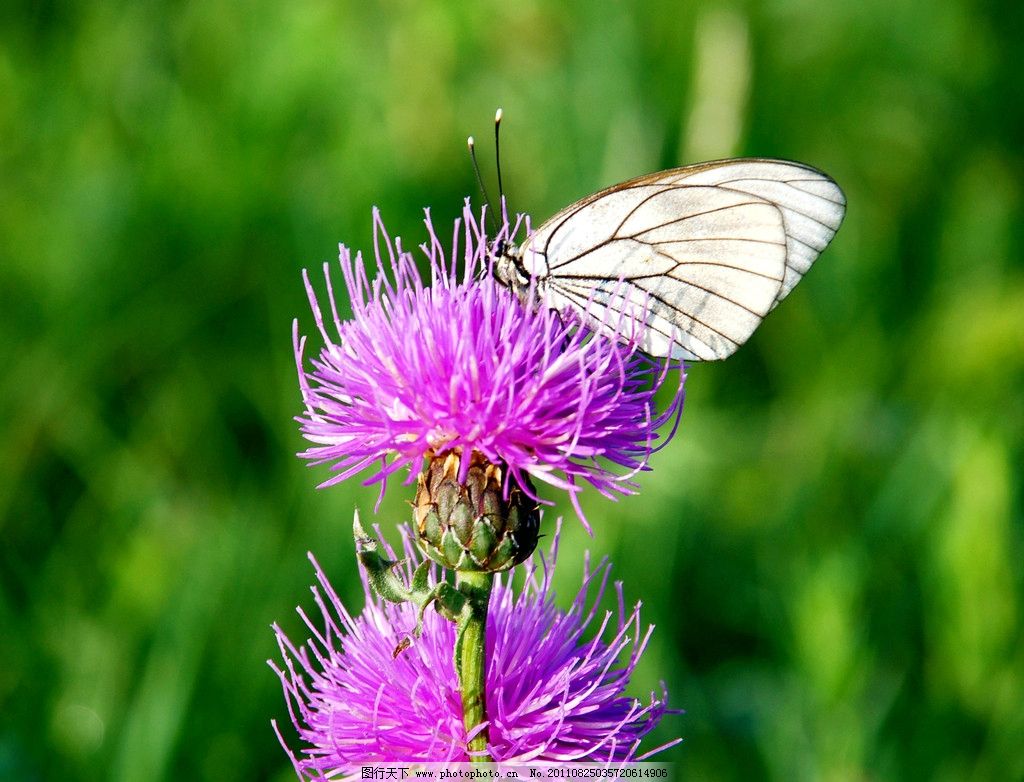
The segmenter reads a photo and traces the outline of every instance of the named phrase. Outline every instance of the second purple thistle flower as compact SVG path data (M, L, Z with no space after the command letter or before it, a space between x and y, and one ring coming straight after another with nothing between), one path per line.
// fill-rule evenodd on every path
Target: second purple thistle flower
M470 515L487 513L488 488L496 501L532 507L545 502L534 486L540 482L565 491L586 527L577 496L587 483L607 497L636 492L635 474L644 469L659 437L657 431L682 409L684 375L680 366L643 355L633 335L619 331L617 340L593 333L568 316L518 298L491 275L493 239L510 239L508 224L491 238L468 205L456 223L450 252L445 250L427 216L428 241L420 246L429 264L430 285L426 284L412 255L388 235L375 210L373 276L360 256L341 246L340 272L353 316L342 320L331 264L324 264L326 298L318 295L306 274L306 287L323 346L315 356L306 357L306 340L294 325L295 352L305 409L299 420L304 437L314 445L300 455L315 464L330 463L333 474L322 487L367 472L366 484L381 482L381 492L392 473L407 470L407 485L422 474L417 504L423 509L437 503L429 488L446 477L464 487L475 469L480 476ZM675 386L664 409L658 410L654 395L667 380ZM422 533L428 521L425 509L417 518ZM517 550L512 559L522 561L532 550Z

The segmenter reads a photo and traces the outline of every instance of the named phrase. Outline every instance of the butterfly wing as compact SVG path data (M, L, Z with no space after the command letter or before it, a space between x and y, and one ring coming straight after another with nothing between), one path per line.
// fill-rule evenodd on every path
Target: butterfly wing
M843 192L827 175L803 164L768 159L737 159L673 169L634 179L590 196L562 210L533 233L521 249L520 260L550 307L575 309L595 328L629 332L632 325L645 353L693 360L713 360L728 357L751 335L766 314L788 294L835 234L846 210Z

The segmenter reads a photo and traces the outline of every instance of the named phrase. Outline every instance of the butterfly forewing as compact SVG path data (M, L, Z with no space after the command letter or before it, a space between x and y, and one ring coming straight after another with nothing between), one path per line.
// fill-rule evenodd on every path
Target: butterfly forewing
M781 210L787 237L787 273L775 304L784 299L830 241L841 224L845 211L845 197L837 184L822 172L803 164L769 159L743 159L716 162L674 170L674 182L689 185L705 184L750 194L767 200Z
M834 181L811 167L781 161L752 159L708 163L648 175L596 193L559 212L531 236L519 253L523 268L538 281L538 288L549 307L574 309L596 328L634 334L648 354L710 361L728 356L751 335L766 314L787 295L835 233L843 217L845 199Z

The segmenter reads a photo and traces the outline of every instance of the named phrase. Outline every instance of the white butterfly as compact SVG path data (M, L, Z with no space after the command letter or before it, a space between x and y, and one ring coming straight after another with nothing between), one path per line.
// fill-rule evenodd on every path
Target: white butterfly
M845 197L836 183L824 173L803 164L769 159L732 159L698 164L659 172L624 182L575 202L544 223L521 246L502 250L495 266L495 277L524 296L532 284L541 301L558 311L574 310L595 329L635 333L643 352L693 361L725 359L747 340L770 310L786 297L837 232L845 212Z

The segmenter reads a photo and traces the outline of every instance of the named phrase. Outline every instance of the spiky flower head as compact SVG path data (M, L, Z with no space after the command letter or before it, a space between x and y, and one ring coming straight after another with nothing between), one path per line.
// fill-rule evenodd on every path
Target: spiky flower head
M614 585L620 610L599 614L598 606L608 583L610 564L604 559L593 569L585 558L582 585L568 610L557 609L551 587L559 537L556 533L547 559L537 556L525 566L525 587L516 594L507 575L497 575L488 618L486 685L490 756L497 762L566 761L620 762L647 758L670 744L639 755L639 742L666 714L666 692L651 693L644 703L623 693L654 629L641 626L639 603L627 614L620 582ZM456 626L433 611L426 612L421 636L408 645L419 611L412 603L383 602L363 580L366 603L361 615L349 613L311 554L318 584L311 589L322 617L317 621L298 609L312 636L301 646L292 642L278 626L274 626L284 665L271 664L280 677L291 717L302 747L294 754L281 739L301 779L357 774L361 763L400 761L447 762L469 760L458 682L452 663ZM420 561L407 528L403 534L406 580Z
M295 352L305 410L299 419L304 437L314 444L300 455L315 464L330 463L334 474L320 486L328 486L368 470L366 483L381 482L402 468L408 470L407 483L414 481L428 458L475 453L504 471L506 499L514 486L539 503L529 478L567 491L582 520L577 495L588 482L606 497L635 492L634 474L645 468L658 436L656 430L676 413L682 402L683 375L639 352L635 335L620 332L617 339L596 334L534 301L524 302L493 278L493 238L508 241L512 232L507 223L491 238L467 203L453 234L451 256L447 256L427 214L428 241L420 246L429 265L430 285L425 284L412 255L387 234L378 213L374 212L375 260L372 280L361 256L341 246L340 269L353 316L343 321L329 264L325 264L327 319L307 274L304 278L323 348L306 364L304 338L294 326ZM669 375L680 380L672 400L659 413L653 397ZM464 483L474 459L462 458L457 482Z

